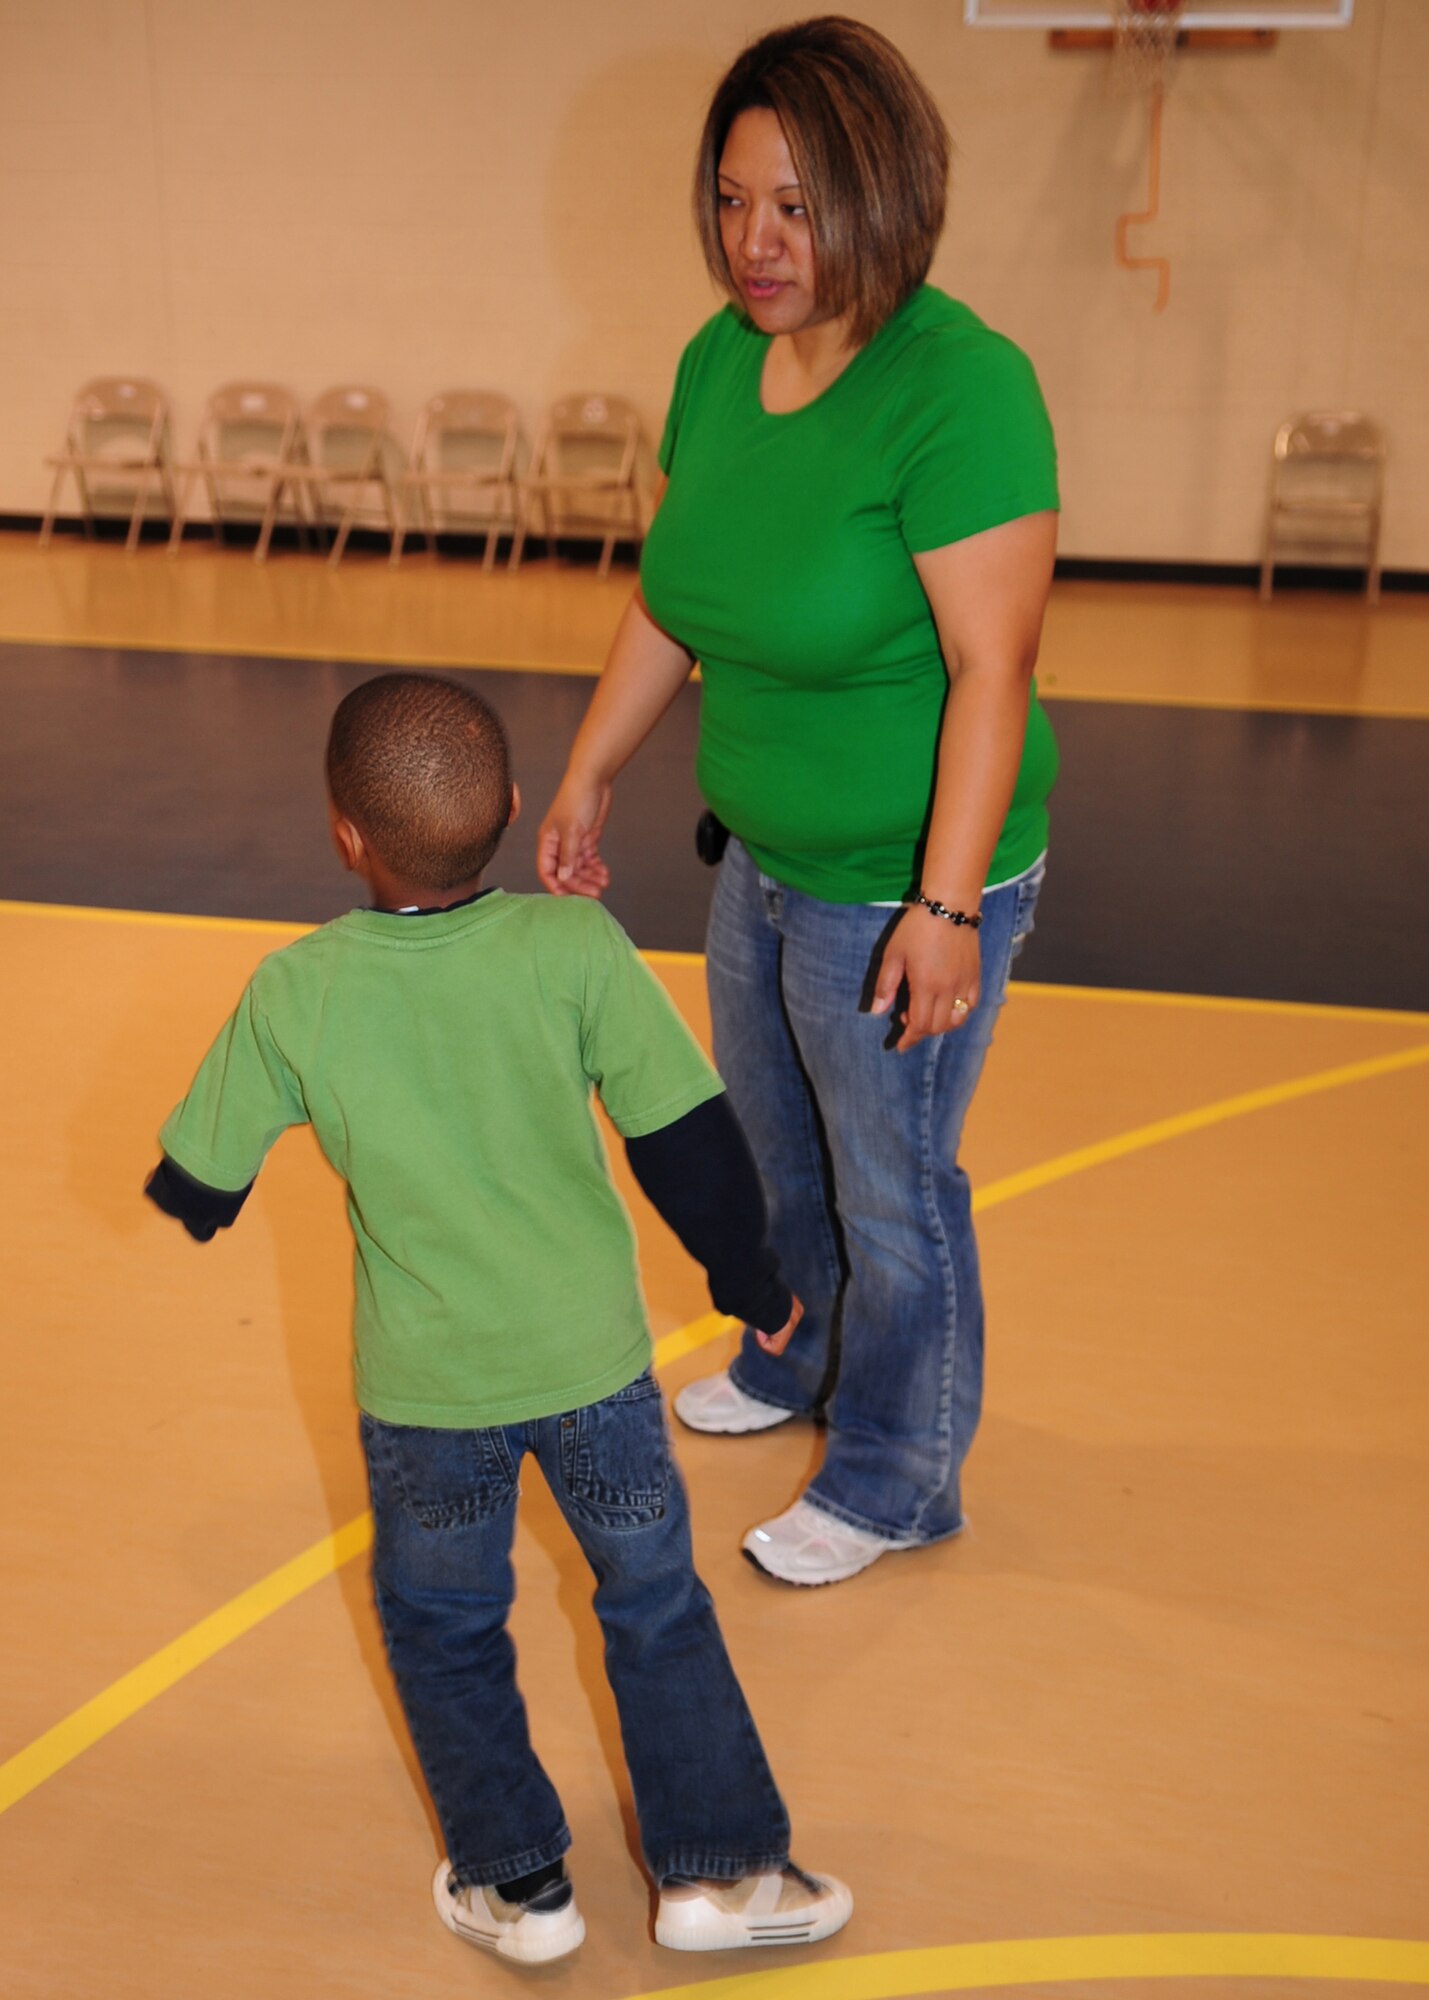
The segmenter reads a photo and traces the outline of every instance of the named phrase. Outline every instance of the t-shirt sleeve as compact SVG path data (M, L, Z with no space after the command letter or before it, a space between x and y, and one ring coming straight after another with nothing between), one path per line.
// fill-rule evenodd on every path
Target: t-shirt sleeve
M888 451L893 503L907 545L914 554L929 551L1025 516L1059 507L1055 440L1032 363L1012 342L985 329L975 335L929 334L910 360L904 394L889 435Z
M213 1189L238 1191L253 1181L271 1147L286 1128L309 1120L299 1082L280 1051L251 984L204 1059L188 1093L163 1124L159 1137L164 1153L194 1179Z
M724 1085L665 992L622 929L599 905L587 904L593 920L586 1001L581 1028L581 1061L615 1127L624 1139L637 1138L666 1126L722 1091Z

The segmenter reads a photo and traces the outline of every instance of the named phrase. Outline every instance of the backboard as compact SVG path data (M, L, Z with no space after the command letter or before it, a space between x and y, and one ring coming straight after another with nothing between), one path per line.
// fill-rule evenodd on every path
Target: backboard
M1351 25L1355 0L1244 0L1187 0L1181 10L1179 24L1182 31L1334 29ZM1040 30L1112 28L1116 12L1115 0L964 0L964 22L973 27Z

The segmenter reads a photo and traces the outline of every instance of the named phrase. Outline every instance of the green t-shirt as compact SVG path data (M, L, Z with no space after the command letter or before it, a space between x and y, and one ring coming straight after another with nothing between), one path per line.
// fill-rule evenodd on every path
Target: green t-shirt
M700 660L704 681L698 774L704 797L771 876L834 903L894 901L917 884L948 682L935 624L911 557L1058 504L1054 439L1031 364L1017 347L987 328L967 306L923 286L812 404L790 414L767 415L759 393L768 340L730 306L711 319L683 353L659 458L670 484L644 547L641 588L653 617ZM1047 846L1046 800L1056 775L1056 740L1034 692L1016 792L987 878L992 885L1022 873Z
M631 1382L650 1364L650 1345L630 1221L610 1178L590 1099L593 1086L620 1134L635 1138L671 1123L722 1090L719 1078L621 928L595 902L494 892L453 911L416 917L357 910L265 959L159 1138L167 1155L196 1180L226 1191L245 1187L284 1128L309 1121L328 1160L345 1181L356 1247L355 1376L359 1406L383 1421L450 1429L525 1421L592 1403Z

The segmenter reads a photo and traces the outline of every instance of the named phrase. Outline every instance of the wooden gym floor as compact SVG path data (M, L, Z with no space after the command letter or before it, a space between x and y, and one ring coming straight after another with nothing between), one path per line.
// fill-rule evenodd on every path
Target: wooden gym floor
M1429 606L1288 598L1263 611L1242 593L1077 585L1057 589L1041 674L1068 757L1046 911L1004 1021L968 1137L990 1301L989 1410L969 1468L969 1535L826 1592L786 1592L740 1562L738 1533L791 1498L817 1447L808 1431L676 1442L693 1494L698 1552L793 1811L798 1856L849 1878L859 1904L849 1930L813 1954L684 1959L654 1947L586 1578L537 1479L527 1481L516 1630L536 1738L567 1803L588 1942L577 1960L532 1980L467 1950L436 1924L426 1894L437 1843L383 1664L365 1580L365 1497L346 1372L348 1255L339 1190L305 1134L284 1140L235 1232L200 1252L137 1197L160 1122L255 960L327 910L282 901L286 878L325 895L310 825L262 818L254 768L309 782L287 756L368 660L506 670L535 822L570 719L554 692L595 665L630 582L540 565L513 579L458 564L317 563L60 545L48 554L0 539L0 917L9 1436L1 1474L6 1675L0 1695L0 1990L7 2000L227 2000L546 1991L591 2000L678 1993L730 2000L863 2000L1008 1987L1044 1997L1173 1989L1184 2000L1429 1986L1426 1813L1425 1127L1429 1127L1429 960L1419 888ZM1320 898L1313 954L1300 937L1316 888L1279 857L1229 947L1213 939L1227 884L1196 867L1243 796L1310 790L1354 896ZM666 1387L718 1365L729 1342L688 1265L631 1189ZM1135 809L1178 826L1176 891L1127 913L1101 880L1127 836L1097 803L1128 788L1131 758L1164 774ZM706 1027L698 957L669 948L699 874L632 881L626 918L699 1033ZM689 839L678 729L631 807L628 871ZM1371 954L1389 959L1399 1004L1344 1004ZM1084 926L1100 934L1089 977L1064 975ZM1199 983L1163 938L1200 930ZM271 902L244 914L238 891L255 878Z

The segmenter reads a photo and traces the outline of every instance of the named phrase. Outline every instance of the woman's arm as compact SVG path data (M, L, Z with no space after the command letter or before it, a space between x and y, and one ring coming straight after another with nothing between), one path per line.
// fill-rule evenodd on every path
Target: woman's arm
M936 622L950 686L939 743L934 800L920 887L928 898L970 914L980 907L983 885L1012 796L1023 749L1030 686L1054 564L1057 515L1043 511L913 558ZM905 979L909 995L899 1050L960 1025L968 1014L952 1004L958 999L975 1008L979 992L979 959L976 930L951 924L918 906L902 917L886 946L873 1001L874 1013L889 1012Z
M599 843L610 805L612 782L670 706L694 667L692 656L653 621L637 588L616 632L602 674L571 751L564 778L538 832L537 863L541 881L552 894L582 894L598 898L609 882L609 871L600 856ZM657 506L666 485L662 478L656 493Z

